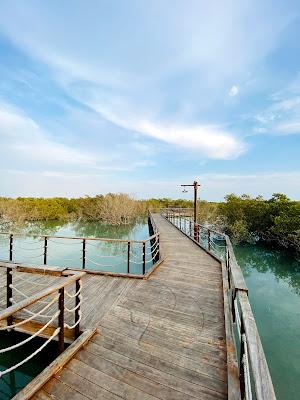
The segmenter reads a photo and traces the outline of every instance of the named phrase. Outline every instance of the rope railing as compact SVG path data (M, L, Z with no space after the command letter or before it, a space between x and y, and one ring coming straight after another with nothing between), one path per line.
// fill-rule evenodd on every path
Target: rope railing
M161 211L162 216L175 226L200 246L212 255L220 260L225 266L229 288L229 312L231 325L235 328L236 334L234 339L236 360L239 353L238 370L239 368L240 396L242 400L276 400L274 389L263 348L252 311L248 297L248 290L241 270L236 260L232 245L228 236L211 228L196 223L190 219L182 216L182 209L173 210L168 208ZM221 240L224 244L216 243Z
M64 350L66 329L72 332L75 339L80 335L81 308L83 300L81 279L86 272L56 270L53 277L53 270L49 269L14 263L9 263L0 262L0 268L3 268L6 273L7 308L0 312L0 331L20 331L30 333L26 338L5 348L0 348L0 355L6 353L13 355L9 358L13 363L17 356L13 356L14 352L20 347L25 345L32 341L37 337L48 337L48 339L39 347L22 360L10 366L7 369L0 371L0 378L4 375L20 367L39 353L57 336L58 348L60 353ZM51 281L40 290L32 294L25 292L25 286L21 288L17 288L15 281L19 280L33 283L32 280L23 277L23 275L36 274L58 278L51 286ZM65 320L65 313L74 314L74 323ZM65 303L65 293L68 297L70 302L75 301L75 304L70 306ZM22 295L22 300L18 301L14 299L14 294ZM75 287L74 293L70 292L70 289L74 283ZM27 285L28 290L32 290L33 285ZM25 314L29 314L29 317L24 317ZM41 322L45 317L47 321ZM42 304L42 308L37 307ZM50 298L49 302L45 300Z
M68 267L71 262L74 267L92 271L133 274L145 275L148 270L154 265L160 261L159 232L151 213L149 211L148 218L148 222L150 230L150 237L144 240L134 240L103 238L83 237L74 237L47 235L42 235L26 236L22 233L16 233L0 232L0 238L8 239L8 246L7 253L9 261L32 260L31 262L39 262L38 259L45 265L57 265ZM60 258L53 253L57 244L63 249L68 246L66 253L62 256L60 261L56 261ZM23 244L18 242L21 237L27 239ZM0 259L3 252L3 247L1 247L0 254ZM33 245L32 243L42 245L38 247ZM38 254L34 254L39 250L43 250ZM106 254L113 251L113 254ZM70 249L74 250L71 254ZM79 255L76 251L80 251ZM27 243L30 244L27 248ZM33 238L36 240L29 240Z

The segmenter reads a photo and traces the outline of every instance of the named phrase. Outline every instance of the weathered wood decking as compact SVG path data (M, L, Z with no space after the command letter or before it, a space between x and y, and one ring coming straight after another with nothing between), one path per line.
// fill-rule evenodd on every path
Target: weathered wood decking
M84 298L82 328L98 327L98 331L81 351L33 397L36 399L158 399L227 399L227 362L224 314L222 272L220 263L186 237L160 215L154 215L155 221L159 229L162 249L165 260L147 280L139 280L93 275L86 275L83 280L83 294Z

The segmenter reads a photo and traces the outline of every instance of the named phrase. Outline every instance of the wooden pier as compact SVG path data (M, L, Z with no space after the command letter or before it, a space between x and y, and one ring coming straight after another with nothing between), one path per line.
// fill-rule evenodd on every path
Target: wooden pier
M170 400L199 399L203 400L224 399L240 399L240 377L234 344L230 302L228 298L229 280L225 263L219 260L184 234L161 215L155 213L152 217L159 231L161 251L164 261L145 279L138 279L91 274L82 277L82 295L84 299L81 309L81 330L87 332L74 350L72 346L60 355L58 359L18 394L15 399L94 399L153 399ZM276 399L273 391L268 386L266 395L271 397L260 397L260 390L266 390L258 387L258 399ZM260 361L261 373L265 374L265 363ZM247 333L247 324L244 320L242 330ZM266 387L271 378L266 374ZM1 309L5 300L1 298Z

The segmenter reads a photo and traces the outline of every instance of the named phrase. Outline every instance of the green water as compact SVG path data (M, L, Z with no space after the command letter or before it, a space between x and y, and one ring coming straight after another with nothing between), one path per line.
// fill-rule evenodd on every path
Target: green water
M141 220L132 225L120 226L112 226L89 222L79 222L81 221L67 223L56 221L27 224L16 232L24 234L23 236L15 235L13 242L13 261L39 265L43 264L44 258L44 239L37 236L40 235L78 237L88 237L143 240L149 238L149 230L146 218ZM108 271L126 273L128 267L127 262L128 250L128 246L127 242L116 242L94 241L86 240L85 261L85 268L91 270ZM83 264L82 260L83 252L82 240L73 240L49 238L47 245L47 265L65 267L82 268ZM141 243L132 243L130 250L130 273L137 274L142 274L143 256L143 249ZM4 260L8 260L9 256L9 235L0 235L0 259ZM150 268L153 264L151 249L149 240L146 244L146 270Z
M259 245L236 246L235 251L237 259L243 271L249 291L250 302L253 310L263 345L278 400L295 400L300 398L300 262L294 259L288 252L272 249Z
M52 342L47 345L40 353L25 364L19 367L15 370L4 375L0 378L0 400L9 400L24 387L47 366L55 359L58 354L57 349L57 342ZM8 352L0 355L0 371L5 370L23 360L43 344L45 339L35 338L28 344L19 347L17 351ZM11 346L24 340L27 336L20 333L7 333L3 331L0 334L0 338L1 348L5 348Z

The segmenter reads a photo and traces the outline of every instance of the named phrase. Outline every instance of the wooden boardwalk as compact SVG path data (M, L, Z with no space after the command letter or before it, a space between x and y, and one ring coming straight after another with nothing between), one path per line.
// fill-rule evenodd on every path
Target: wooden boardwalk
M195 399L210 400L227 398L227 359L224 314L222 270L220 263L200 248L162 217L154 214L154 218L160 232L161 247L165 260L147 280L120 278L96 275L86 275L83 280L83 293L84 299L82 329L98 326L98 331L85 346L35 395L33 399L70 399L74 400L87 399L165 399L174 400Z

